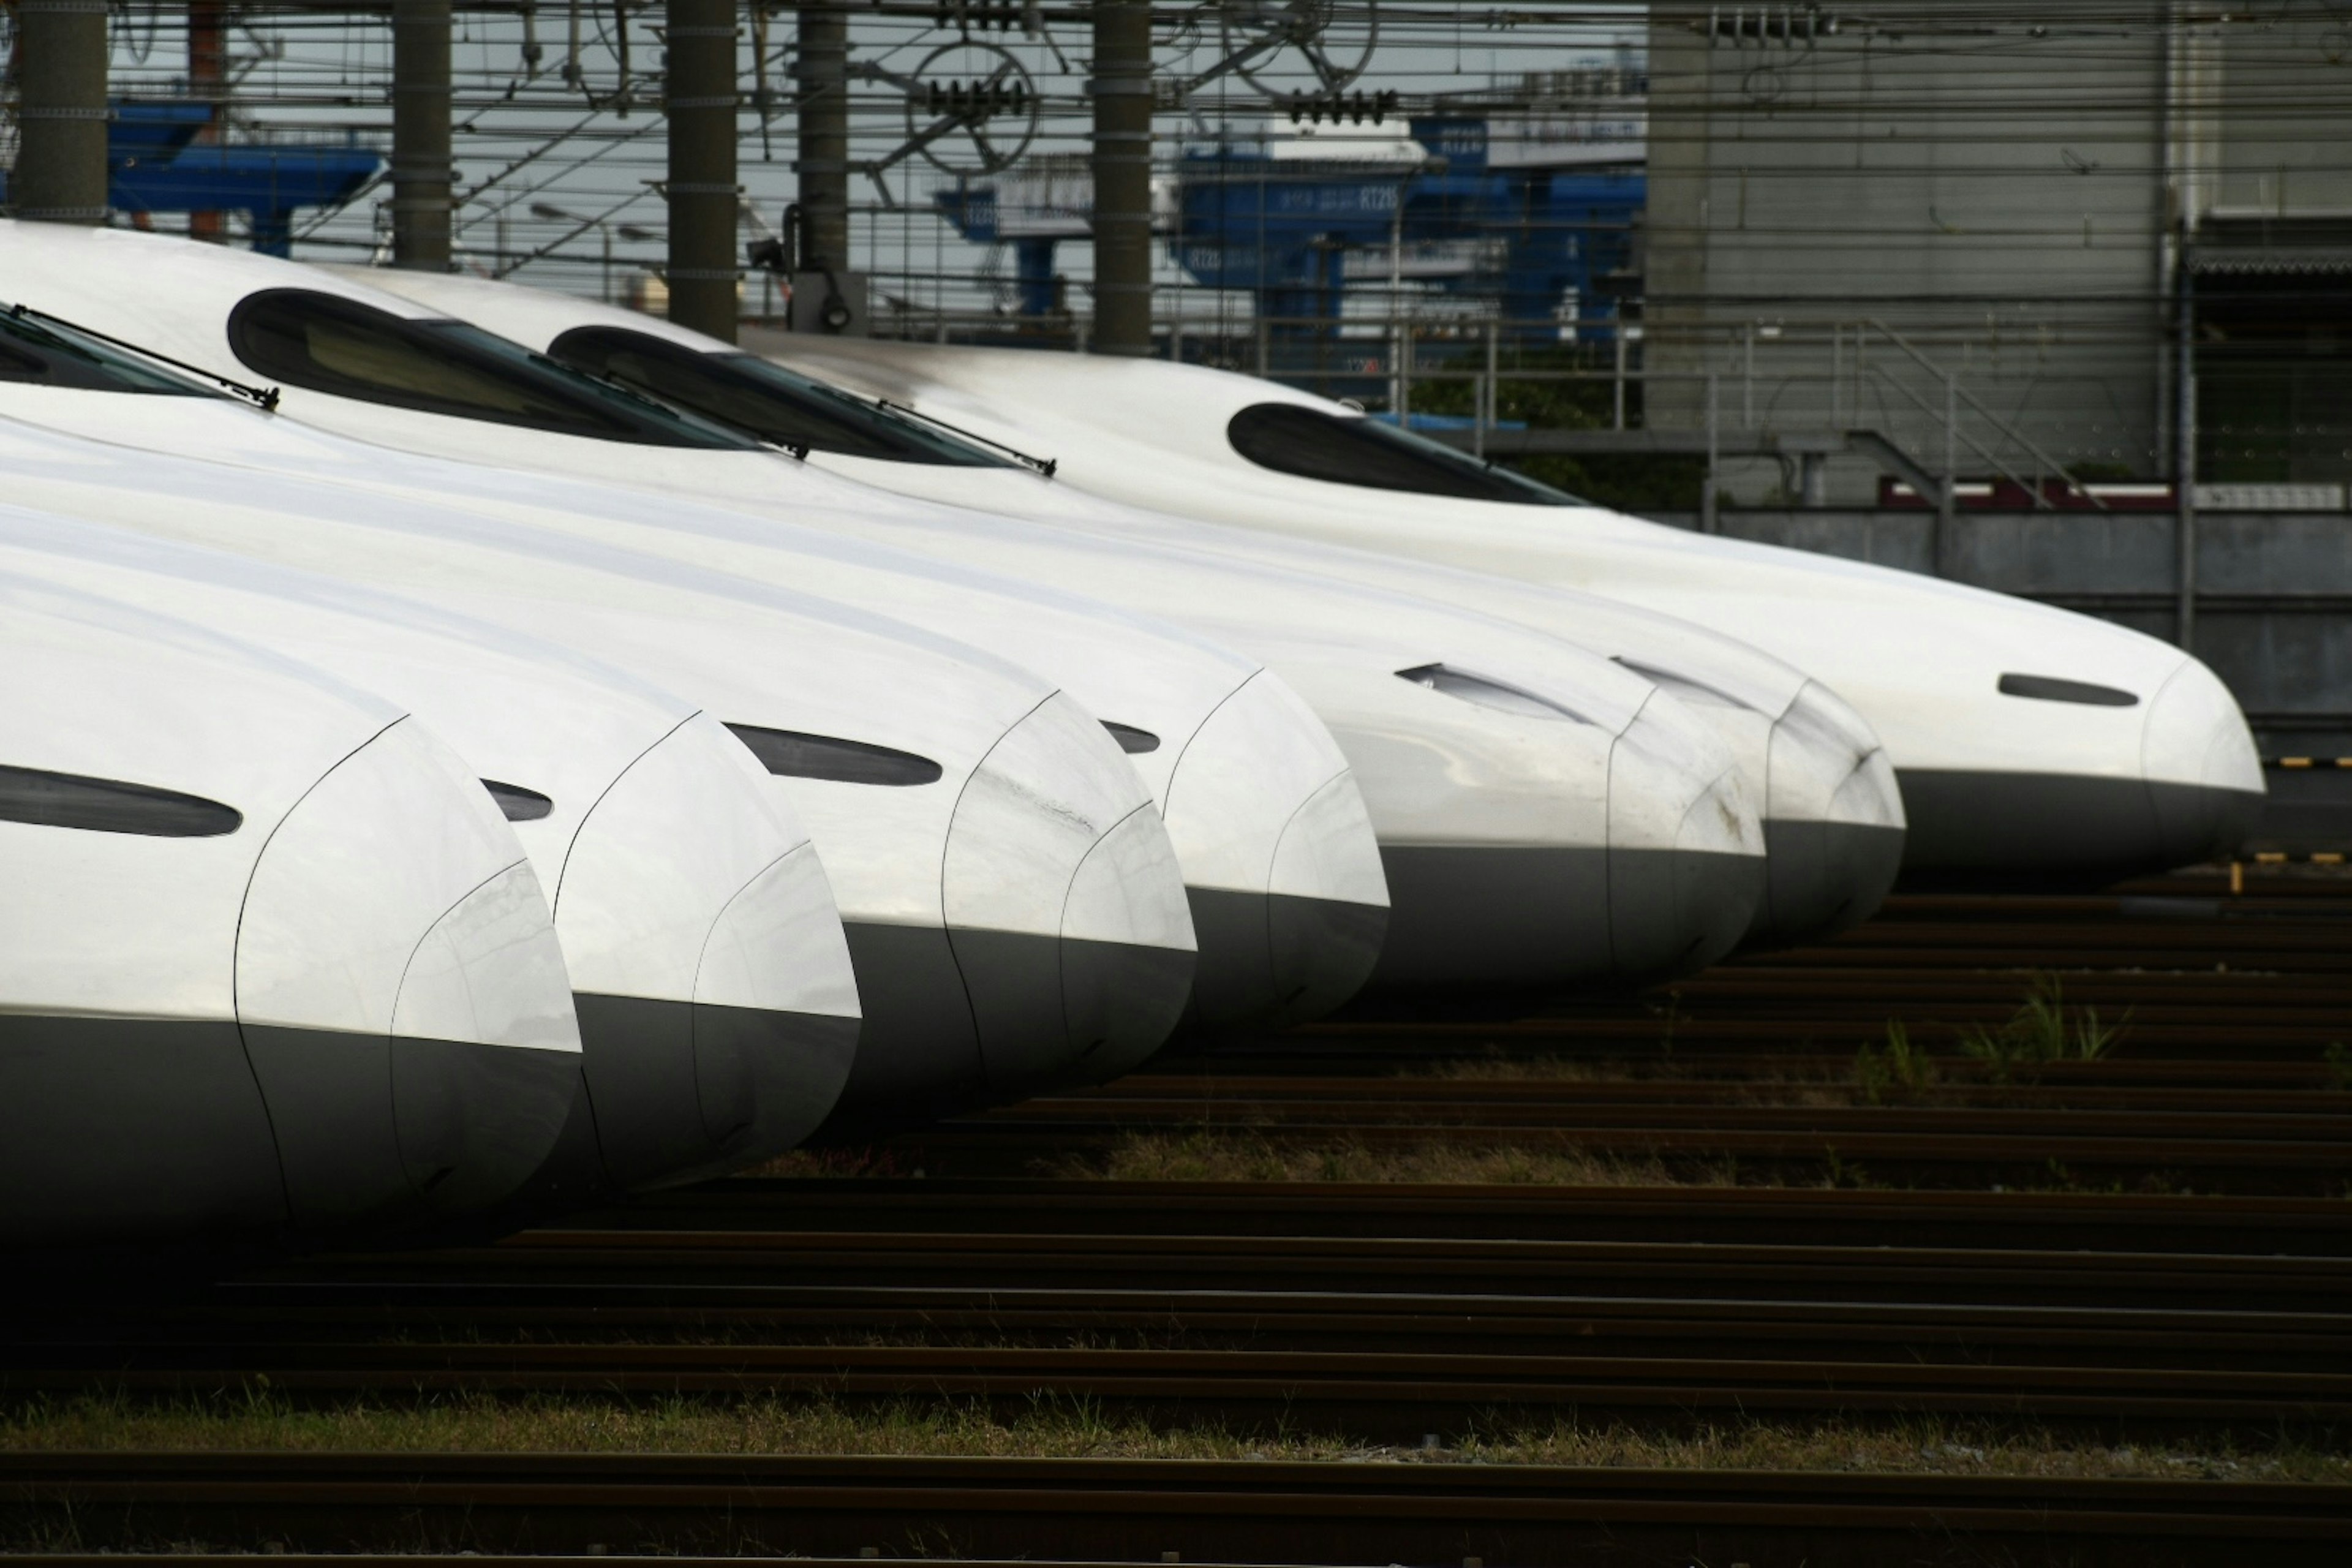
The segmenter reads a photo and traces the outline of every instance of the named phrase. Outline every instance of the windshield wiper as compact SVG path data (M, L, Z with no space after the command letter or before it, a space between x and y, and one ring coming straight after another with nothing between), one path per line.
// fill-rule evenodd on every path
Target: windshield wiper
M786 454L804 463L813 448L810 443L775 440L744 426L662 397L609 370L590 368L572 362L533 351L534 356L569 374L593 382L659 411L709 423L755 441L761 447Z
M262 387L240 382L180 361L143 346L121 340L20 302L11 305L9 314L18 320L37 319L211 382L269 412L274 412L280 400L280 388Z
M874 405L883 410L908 416L950 432L961 437L1004 454L1048 479L1055 478L1058 466L1058 459L1040 458L1002 443L979 435L909 405L898 405L886 399L876 399Z

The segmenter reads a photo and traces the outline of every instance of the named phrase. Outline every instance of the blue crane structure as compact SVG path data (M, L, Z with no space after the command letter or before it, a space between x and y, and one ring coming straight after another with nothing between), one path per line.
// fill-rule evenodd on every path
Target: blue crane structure
M1646 175L1637 163L1593 167L1589 149L1564 143L1555 163L1523 140L1511 142L1507 158L1489 158L1489 120L1475 113L1414 116L1410 128L1427 155L1419 160L1277 157L1263 148L1221 145L1187 151L1178 159L1169 252L1189 276L1206 286L1250 292L1277 342L1315 341L1336 335L1349 289L1386 282L1386 269L1370 263L1393 247L1451 252L1451 263L1432 267L1418 259L1408 275L1445 293L1494 299L1506 342L1559 342L1564 331L1588 342L1614 337L1618 302L1639 267L1637 238L1646 198ZM939 193L940 206L966 239L1013 247L1020 315L1039 318L1055 310L1055 249L1060 239L1085 236L1084 214L1061 211L1041 223L1004 211L1001 185L973 183ZM1575 324L1562 328L1562 304L1574 300Z
M243 211L250 216L255 249L283 257L289 253L293 216L303 207L341 206L359 194L383 168L379 153L355 145L281 143L195 145L194 139L214 116L211 104L181 100L145 102L117 100L110 106L108 150L110 206L127 213ZM0 202L6 200L5 172L0 172Z

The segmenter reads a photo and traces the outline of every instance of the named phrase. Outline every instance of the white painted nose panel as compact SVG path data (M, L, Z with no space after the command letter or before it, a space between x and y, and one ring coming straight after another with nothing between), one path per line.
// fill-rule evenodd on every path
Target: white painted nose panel
M708 716L697 715L675 730L630 765L587 813L565 860L554 913L575 987L582 992L683 1002L698 999L698 973L720 914L754 879L807 841L739 741ZM747 962L765 976L758 984L789 986L799 958L792 946L779 945ZM820 990L839 985L820 945L815 954ZM737 939L749 941L755 927L745 925Z
M494 802L457 760L411 720L394 724L336 766L289 814L262 851L248 887L236 944L236 1003L240 1023L383 1036L391 1033L404 976L426 933L471 893L517 863L519 847ZM577 1032L566 1001L560 1028L533 1024L518 1038L482 1037L479 1041L578 1050Z
M1192 951L1195 942L1177 855L1159 818L1149 806L1140 806L1115 826L1089 849L1070 881L1059 933L1068 940Z
M1347 760L1312 710L1275 674L1262 670L1226 699L1195 733L1177 763L1168 792L1163 817L1190 886L1255 893L1278 890L1313 898L1339 898L1386 906L1386 891L1368 817L1352 844L1344 816L1325 809L1312 818L1332 871L1354 889L1344 893L1312 885L1274 889L1269 882L1285 836L1308 807L1348 774ZM1289 875L1312 880L1319 863L1292 858Z
M537 877L527 861L510 867L477 888L440 919L415 947L400 983L391 1021L392 1034L411 1038L478 1042L573 1053L580 1048L564 962Z
M1268 881L1268 892L1283 896L1330 900L1387 908L1389 894L1370 814L1352 771L1332 779L1300 805L1279 837Z
M847 945L828 882L814 847L803 845L765 868L730 900L709 934L695 978L694 1000L701 1004L856 1019L859 1001Z
M2190 658L2165 681L2147 708L2142 747L2144 774L2149 780L2261 794L2265 788L2259 755L2242 711L2223 683L2202 662Z
M942 900L949 926L1060 936L1075 871L1103 835L1150 800L1139 777L1097 722L1069 699L1051 696L1004 734L975 770L956 805L945 858Z
M1809 682L1773 727L1769 768L1769 797L1762 805L1767 819L1790 821L1824 820L1894 829L1906 826L1901 799L1891 763L1874 732L1857 711L1820 683Z

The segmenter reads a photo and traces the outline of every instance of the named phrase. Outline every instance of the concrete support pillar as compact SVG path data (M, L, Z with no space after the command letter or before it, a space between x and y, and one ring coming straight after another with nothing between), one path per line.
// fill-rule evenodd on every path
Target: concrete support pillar
M845 9L833 0L804 0L799 9L797 55L795 64L798 201L804 226L799 264L803 269L844 271L849 267L849 109L847 74L848 25Z
M741 263L736 247L739 199L736 143L738 30L734 0L667 0L666 110L667 120L668 315L677 323L732 343L736 338Z
M8 193L14 215L24 219L89 225L102 224L108 213L107 175L108 0L21 0L17 7L20 143Z
M1150 191L1152 104L1151 13L1148 0L1097 0L1093 9L1093 231L1095 270L1095 353L1143 356L1151 349L1151 274Z
M445 272L451 259L453 163L451 95L451 0L394 0L392 201L394 267Z

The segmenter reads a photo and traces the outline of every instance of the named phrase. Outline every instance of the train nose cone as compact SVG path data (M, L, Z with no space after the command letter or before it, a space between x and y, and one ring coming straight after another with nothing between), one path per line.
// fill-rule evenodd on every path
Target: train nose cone
M2234 854L2255 828L2266 793L2259 756L2241 709L2221 681L2201 662L2189 658L2166 680L2147 707L2142 742L2142 764L2151 800L2164 865L2183 865Z
M236 954L236 1011L247 1054L275 1128L282 1169L297 1224L314 1231L451 1214L495 1202L520 1185L554 1147L579 1091L580 1041L566 969L541 888L498 809L459 761L412 721L390 726L321 779L279 825L255 866L240 919Z
M769 1158L804 1139L830 1110L849 1077L860 1014L848 952L824 870L798 825L780 817L744 748L713 720L699 715L667 735L614 782L583 819L567 857L555 916L578 994L587 1089L605 1180L626 1190L675 1184Z
M1810 681L1773 726L1769 740L1763 827L1768 852L1766 892L1743 944L1752 948L1788 946L1825 939L1869 917L1882 902L1899 871L1906 833L1901 796L1891 761L1869 722L1833 691Z
M1635 985L1694 972L1727 954L1746 932L1765 889L1766 873L1762 827L1728 749L1673 699L1661 691L1652 696L1613 746L1610 759L1608 885L1612 957L1617 979Z
M1178 1022L1193 982L1196 944L1175 851L1140 780L1096 719L1058 694L1043 702L1002 738L977 767L957 804L943 860L942 894L949 939L970 998L986 1093L1000 1100L1122 1073L1157 1049Z
M1345 1001L1368 980L1378 959L1388 919L1388 894L1373 826L1346 759L1313 712L1279 678L1262 670L1226 699L1187 742L1167 789L1164 821L1183 872L1200 955L1192 1001L1196 1018L1213 1028L1245 1024L1276 1026L1320 1016Z
M470 893L426 932L402 977L392 1020L391 1086L394 1134L402 1169L413 1187L437 1211L461 1214L499 1201L534 1174L573 1106L570 1079L579 1050L564 964L537 877L527 862L513 866Z

